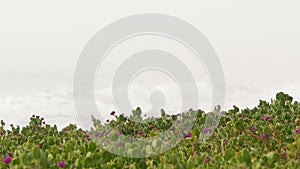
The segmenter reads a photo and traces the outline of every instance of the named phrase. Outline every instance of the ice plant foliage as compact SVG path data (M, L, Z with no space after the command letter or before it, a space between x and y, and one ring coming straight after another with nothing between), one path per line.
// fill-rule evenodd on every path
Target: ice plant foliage
M36 114L32 116L28 125L21 128L16 123L11 127L1 120L0 133L0 168L6 169L11 168L36 168L45 169L66 168L70 169L107 168L299 168L300 164L300 102L293 102L292 96L282 93L278 93L275 99L270 102L260 100L259 105L251 109L240 109L236 106L226 111L219 121L210 121L209 117L215 114L194 109L174 116L162 111L162 118L156 118L150 117L142 123L138 123L129 117L115 113L109 123L102 123L92 117L94 127L89 131L78 129L75 125L71 124L60 129L55 125L43 124L45 119ZM146 158L130 158L139 150L149 153L160 151L165 146L169 146L168 135L164 139L155 137L166 131L171 135L178 135L179 144L164 153ZM153 143L141 146L135 143L135 139L152 138ZM185 121L184 116L195 113L195 124L189 129L189 122ZM132 118L141 118L143 112L139 108L133 111ZM112 153L117 150L126 153L127 157L123 157ZM171 128L178 124L179 128ZM104 149L101 145L109 145ZM111 130L106 130L108 126Z

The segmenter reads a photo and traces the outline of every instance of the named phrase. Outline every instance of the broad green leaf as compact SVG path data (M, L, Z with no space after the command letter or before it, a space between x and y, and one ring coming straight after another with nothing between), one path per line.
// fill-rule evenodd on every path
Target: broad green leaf
M91 157L86 157L83 162L83 166L86 168L92 167L93 165L93 161Z
M229 148L225 151L224 158L225 160L229 160L233 157L235 156L235 150L231 148Z
M240 131L244 131L244 125L243 120L238 120L235 125L236 129Z
M251 158L248 150L247 149L243 149L243 153L244 161L247 165L248 166L252 165L251 164Z
M38 147L34 147L32 151L34 159L40 159L41 157L41 152L39 148Z

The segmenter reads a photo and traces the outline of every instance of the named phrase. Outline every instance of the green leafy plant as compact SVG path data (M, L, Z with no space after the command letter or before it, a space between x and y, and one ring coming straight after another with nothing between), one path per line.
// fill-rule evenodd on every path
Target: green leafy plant
M132 116L126 117L122 114L118 115L115 111L110 114L116 118L106 123L102 123L97 119L92 117L94 128L89 132L79 129L75 125L71 124L59 131L56 125L52 126L45 123L43 118L35 115L31 117L28 125L24 127L10 125L10 129L5 129L5 122L1 119L0 136L0 169L27 168L27 169L36 168L42 169L67 168L77 169L98 168L220 168L299 168L300 164L300 104L287 94L280 92L269 102L260 100L258 106L251 109L240 109L236 106L224 113L218 124L210 123L217 126L214 132L207 126L203 126L207 117L214 113L205 113L200 110L193 110L177 115L170 115L162 109L160 118L150 117L146 119L141 118L142 110L138 108L132 112ZM131 157L140 149L150 154L154 151L158 151L164 146L170 146L160 139L154 140L151 145L141 147L137 145L133 146L119 140L113 147L125 153L130 157L124 157L113 154L103 149L100 145L123 136L142 138L154 137L167 130L180 119L188 114L194 114L196 119L192 129L188 132L184 127L180 133L183 139L180 143L168 151L155 156L141 159ZM211 137L207 138L205 142L200 141L205 133L212 133ZM114 133L105 129L115 129ZM143 123L137 123L142 119Z

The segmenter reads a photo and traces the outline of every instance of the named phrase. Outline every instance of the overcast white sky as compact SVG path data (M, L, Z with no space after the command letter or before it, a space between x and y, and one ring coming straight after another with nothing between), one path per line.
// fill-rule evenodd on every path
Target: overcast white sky
M57 123L61 126L71 123L78 123L73 105L72 91L72 80L76 62L85 44L96 32L106 25L123 17L141 13L160 13L172 15L187 21L199 29L209 40L217 52L224 71L226 82L226 99L225 110L234 104L243 107L253 107L258 103L258 99L268 100L274 97L277 91L285 91L300 101L300 80L299 76L300 54L299 46L300 42L300 8L298 0L269 0L235 1L231 0L223 1L205 1L193 0L189 1L159 0L144 1L138 0L116 1L61 1L53 0L48 2L27 0L28 1L0 1L0 119L13 123L22 125L27 123L30 115L34 113L43 115L50 124ZM105 98L99 96L99 102L105 102ZM107 107L102 109L109 112L112 107ZM145 42L140 47L150 45ZM134 99L139 100L138 96Z

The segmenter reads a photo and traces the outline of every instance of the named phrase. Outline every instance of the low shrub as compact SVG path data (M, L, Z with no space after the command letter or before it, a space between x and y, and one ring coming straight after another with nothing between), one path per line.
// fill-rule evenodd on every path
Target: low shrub
M162 110L162 118L147 118L145 123L136 123L137 119L141 120L141 108L134 110L131 117L125 117L114 112L110 113L115 119L103 124L93 117L94 126L90 132L79 129L72 123L59 131L57 127L45 123L43 118L35 115L31 117L28 126L22 127L11 125L9 131L4 128L5 122L1 119L0 136L0 169L13 168L38 168L42 169L67 168L137 168L300 168L300 104L287 94L280 92L269 102L260 100L259 105L251 109L240 109L235 106L224 113L219 122L212 122L211 125L216 127L214 131L209 127L204 126L206 118L213 114L194 109L178 115L169 115ZM183 126L181 142L169 150L158 155L146 158L133 158L136 149L147 149L146 152L157 149L168 144L161 140L157 140L150 145L142 147L126 147L126 142L118 141L112 148L116 148L126 153L127 157L118 156L102 148L106 141L109 142L124 135L135 138L143 138L154 137L167 130L178 121L180 116L184 116L192 113L195 117L195 123L188 132ZM211 133L211 137L201 142L204 133ZM106 128L113 129L115 133L107 132Z

